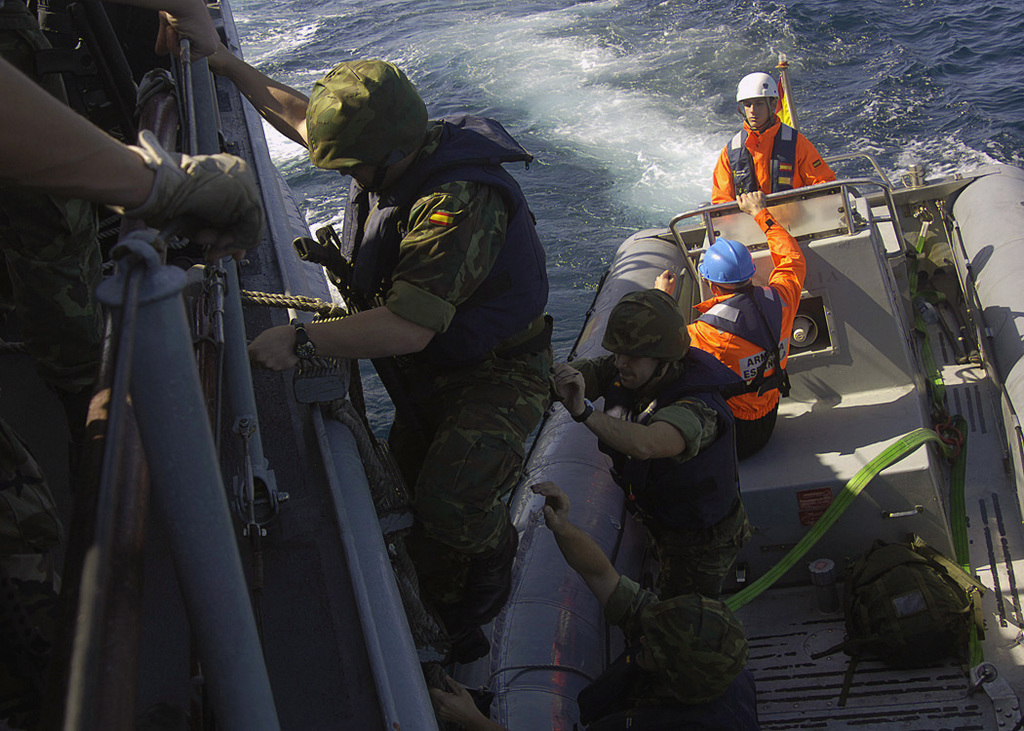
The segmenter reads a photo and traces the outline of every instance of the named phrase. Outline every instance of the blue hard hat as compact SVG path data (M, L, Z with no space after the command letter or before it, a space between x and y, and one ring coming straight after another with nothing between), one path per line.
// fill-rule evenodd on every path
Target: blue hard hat
M749 252L744 244L734 240L718 238L705 254L698 268L700 275L709 281L719 284L737 284L745 282L753 277L756 268Z

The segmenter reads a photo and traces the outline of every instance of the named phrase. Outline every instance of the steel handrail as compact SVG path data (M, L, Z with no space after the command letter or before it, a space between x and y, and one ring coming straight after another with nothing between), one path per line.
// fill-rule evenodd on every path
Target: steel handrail
M678 214L670 220L669 229L677 246L684 255L687 268L696 281L697 275L693 261L701 255L714 241L714 228L713 221L715 217L740 211L738 203L734 200L712 205L707 205ZM902 233L901 220L893 196L891 187L877 180L866 178L856 178L833 181L767 195L766 200L769 207L793 200L800 200L840 192L845 202L843 213L848 235L852 235L857 229L850 200L855 194L852 189L859 186L869 186L879 188L884 196L895 231L904 251L909 254L909 247ZM700 215L704 220L706 246L688 248L683 239L679 223Z

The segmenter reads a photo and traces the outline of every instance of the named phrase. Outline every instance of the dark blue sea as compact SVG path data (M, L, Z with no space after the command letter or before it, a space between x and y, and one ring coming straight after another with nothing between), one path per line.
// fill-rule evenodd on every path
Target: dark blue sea
M874 155L893 180L914 163L924 163L933 175L967 171L990 162L1024 164L1024 3L1019 0L670 0L526 1L466 0L234 0L233 5L246 59L272 76L308 93L314 81L343 59L378 57L398 63L417 85L433 116L465 112L495 117L537 158L528 171L514 170L531 203L546 248L552 288L548 310L556 316L555 356L567 354L593 296L593 289L621 241L637 229L666 226L672 216L710 199L711 172L718 153L740 124L733 96L738 79L751 71L773 71L781 53L788 58L801 129L825 155L861 151ZM268 129L272 153L312 226L339 221L346 190L338 176L312 168L303 149Z

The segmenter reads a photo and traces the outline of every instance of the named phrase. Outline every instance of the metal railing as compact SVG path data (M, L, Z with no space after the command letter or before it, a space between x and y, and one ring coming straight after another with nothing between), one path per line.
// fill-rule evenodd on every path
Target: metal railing
M889 213L889 218L876 221L892 223L903 250L910 251L902 233L902 226L897 206L893 198L891 187L885 183L868 178L854 178L834 181L766 195L768 207L778 209L790 204L801 204L837 194L841 203L837 212L841 217L841 229L845 229L846 235L854 235L858 222L854 212L853 199L862 196L861 188L878 188L883 196ZM695 269L695 262L716 238L715 219L741 212L736 200L712 205L708 205L679 214L671 219L669 226L674 242L684 254L684 262L688 272L696 281L700 278ZM699 217L702 223L704 246L688 246L684 239L681 223ZM798 238L802 234L798 229L789 231Z
M52 721L68 731L134 727L138 642L138 604L139 566L123 564L140 561L149 482L153 501L162 516L203 674L204 684L219 729L277 731L279 724L221 470L220 460L198 371L191 333L181 298L186 276L180 268L163 264L161 254L171 237L148 228L129 233L113 250L117 271L100 285L96 296L110 311L106 353L110 385L103 454L92 506L78 506L91 515L92 528L81 542L80 580L69 596L77 620L69 653L62 700L49 712ZM236 273L221 307L214 307L215 331L228 330L215 339L218 353L225 352L226 375L233 410L247 426L241 437L246 458L242 490L252 500L252 482L260 470L267 476L260 446L254 437L255 403L248 366ZM180 79L184 79L185 118L203 127L203 113L197 111L187 42L183 43ZM112 622L111 615L130 616L135 643L116 651L111 636L124 630ZM149 471L124 463L125 446L134 444L133 414ZM189 150L217 152L217 131L190 136ZM135 539L137 552L130 561L119 555L117 543L126 532ZM198 78L209 77L204 61Z

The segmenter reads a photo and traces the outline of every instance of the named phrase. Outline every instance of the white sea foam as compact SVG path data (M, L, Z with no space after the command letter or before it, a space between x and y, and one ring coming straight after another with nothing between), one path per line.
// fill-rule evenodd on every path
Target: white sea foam
M519 112L518 125L558 147L568 148L599 163L612 177L614 193L623 203L661 215L692 206L709 198L711 170L725 139L721 133L709 133L703 123L705 114L691 104L643 89L641 81L650 58L624 52L612 45L595 45L574 27L591 14L606 14L620 3L607 1L525 16L485 13L449 29L432 28L430 34L417 38L407 57L413 68L434 69L446 57L449 71L483 90L491 104ZM673 42L684 43L678 35Z

